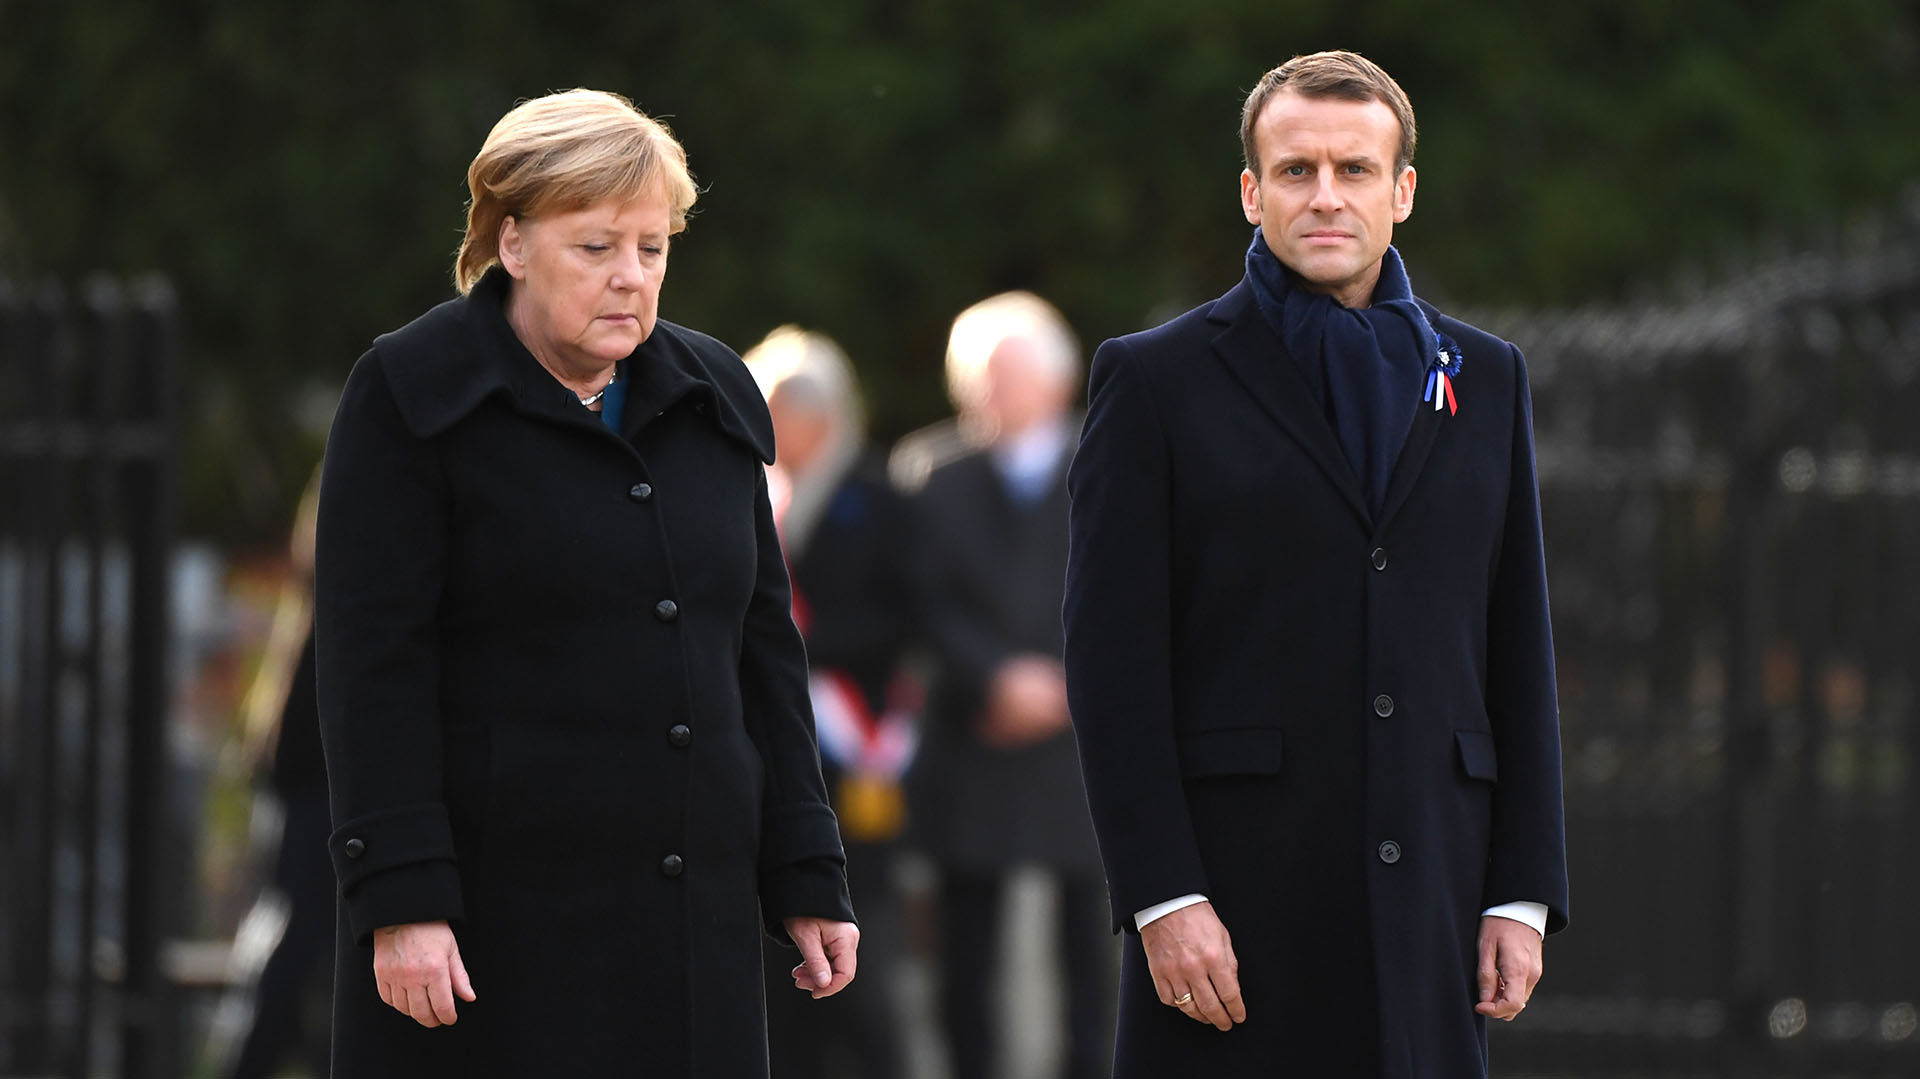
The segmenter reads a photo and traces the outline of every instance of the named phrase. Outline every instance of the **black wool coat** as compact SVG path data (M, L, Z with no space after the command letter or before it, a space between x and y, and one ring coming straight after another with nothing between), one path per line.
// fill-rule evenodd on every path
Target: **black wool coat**
M1031 863L1068 873L1097 874L1100 860L1082 790L1072 730L1012 750L989 746L977 733L992 676L1004 662L1023 652L1060 657L1063 641L1059 612L1066 566L1067 497L1064 454L1054 481L1033 505L1021 505L1009 493L988 449L969 452L935 469L914 500L916 536L913 569L915 600L934 664L920 752L910 779L914 834L937 862L976 873L992 873Z
M734 353L712 338L663 321L622 367L630 386L622 430L616 434L541 368L515 337L501 310L510 280L497 268L470 293L379 339L350 374L328 443L319 513L316 626L321 717L336 830L329 842L342 894L335 1008L334 1075L365 1079L434 1075L765 1076L760 930L797 914L851 920L840 840L819 773L802 651L765 486L772 427L754 383ZM452 1027L424 1029L378 1000L370 963L376 926L449 918L477 995Z
M1065 613L1069 689L1093 814L1108 872L1116 927L1132 928L1133 912L1188 893L1209 895L1237 951L1248 1022L1222 1034L1158 1002L1140 947L1126 949L1115 1074L1455 1079L1485 1075L1485 1021L1475 1014L1478 921L1484 908L1517 900L1547 903L1550 932L1567 922L1559 735L1525 364L1513 345L1428 309L1437 329L1462 346L1456 414L1422 405L1398 459L1380 518L1371 519L1358 482L1300 370L1262 317L1244 281L1220 299L1158 328L1104 343L1091 368L1088 419L1072 471L1072 538Z

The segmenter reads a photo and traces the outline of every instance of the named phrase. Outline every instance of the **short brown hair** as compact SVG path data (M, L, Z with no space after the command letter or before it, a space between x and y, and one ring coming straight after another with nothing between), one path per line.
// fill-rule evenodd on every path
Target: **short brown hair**
M687 169L685 151L664 125L640 112L625 96L577 88L521 102L497 122L468 169L469 200L466 231L454 268L455 283L463 295L498 261L498 236L505 217L534 218L546 212L582 209L609 198L633 199L654 190L664 190L670 205L671 232L681 232L698 193Z
M1246 168L1258 178L1261 170L1254 134L1254 127L1270 98L1284 87L1308 99L1335 99L1359 102L1379 102L1388 106L1398 120L1401 136L1394 169L1396 176L1412 163L1417 141L1417 130L1411 102L1397 82L1378 65L1353 51L1329 51L1297 56L1266 73L1249 94L1242 108L1241 132Z

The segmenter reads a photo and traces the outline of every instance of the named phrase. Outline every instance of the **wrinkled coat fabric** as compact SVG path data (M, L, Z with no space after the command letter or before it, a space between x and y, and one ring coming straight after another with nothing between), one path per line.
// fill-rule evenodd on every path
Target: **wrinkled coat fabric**
M749 374L725 345L664 321L622 366L630 385L622 430L614 433L545 372L515 338L500 310L509 282L497 269L472 292L379 339L350 375L329 440L320 507L317 576L318 685L336 831L328 842L342 889L335 1014L335 1075L358 1078L426 1075L765 1076L760 930L794 914L850 919L840 841L819 774L801 643L790 618L788 584L767 501L763 463L772 457L771 423ZM449 918L478 997L450 1028L424 1029L379 1001L371 971L371 931L382 925Z
M1118 928L1131 928L1133 912L1189 892L1209 895L1236 949L1249 1020L1224 1034L1159 1003L1137 942L1126 950L1115 1074L1460 1079L1485 1075L1485 1022L1473 1012L1479 911L1509 901L1546 902L1552 931L1567 921L1557 713L1525 367L1513 346L1428 308L1437 329L1463 348L1457 413L1419 409L1376 517L1306 381L1242 285L1160 328L1106 342L1091 367L1088 420L1072 471L1072 542L1065 614L1070 700Z

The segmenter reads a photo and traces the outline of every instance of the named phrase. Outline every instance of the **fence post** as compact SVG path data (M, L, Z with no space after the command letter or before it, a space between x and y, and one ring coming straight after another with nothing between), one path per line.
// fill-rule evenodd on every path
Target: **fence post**
M131 583L128 729L127 872L125 898L125 967L121 1074L124 1079L162 1079L179 1074L181 1062L175 1018L178 1006L159 966L163 934L175 911L175 875L168 865L168 780L172 765L167 738L170 698L168 654L173 505L172 441L161 437L150 453L129 455L124 465ZM175 401L175 306L170 287L155 278L135 286L127 382L128 422L164 433L172 428Z

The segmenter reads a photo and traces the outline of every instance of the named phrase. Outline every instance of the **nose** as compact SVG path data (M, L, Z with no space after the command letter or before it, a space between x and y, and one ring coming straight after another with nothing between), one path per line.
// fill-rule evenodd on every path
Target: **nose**
M623 250L614 271L611 284L616 290L631 291L640 288L644 281L645 269L639 252L636 248Z
M1321 170L1317 177L1313 198L1309 207L1316 212L1323 213L1338 212L1344 205L1337 186L1334 173L1330 170Z

